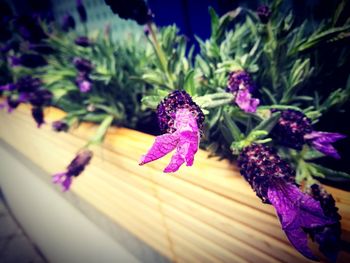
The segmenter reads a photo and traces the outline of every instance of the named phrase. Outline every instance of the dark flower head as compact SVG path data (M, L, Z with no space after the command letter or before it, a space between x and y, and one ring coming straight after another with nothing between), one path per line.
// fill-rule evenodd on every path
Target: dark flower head
M74 66L75 64L76 69L82 73L86 73L87 74L91 72L93 68L93 66L90 60L82 58L76 57L73 60Z
M8 111L10 112L17 108L21 102L18 98L10 96L6 98L7 105L8 107Z
M341 217L338 212L338 208L336 206L334 198L321 186L317 184L313 184L307 189L307 193L311 196L316 200L320 202L322 208L325 215L336 222L333 224L316 228L306 231L310 234L311 238L319 244L319 250L328 258L334 262L336 262L337 256L340 249L341 243L341 225L340 223Z
M37 18L33 16L24 15L26 16L21 16L16 19L15 23L17 28L18 28L19 32L24 39L32 43L37 43L48 37L40 25Z
M204 119L204 115L202 111L198 105L193 101L189 94L184 91L175 90L168 95L157 107L157 113L158 121L160 129L163 133L173 133L176 129L174 125L175 121L176 113L177 110L183 108L188 109L196 119L198 127L201 130L203 126Z
M275 209L285 233L292 245L302 254L306 257L315 260L317 259L308 247L308 242L306 230L313 230L320 227L324 227L333 224L334 220L323 212L320 203L308 195L302 192L297 186L294 179L295 171L283 160L277 155L276 151L267 146L257 144L253 144L244 148L238 159L238 163L241 173L264 203L271 203Z
M91 45L91 43L88 37L84 36L79 36L81 37L77 37L75 40L75 44L83 47L87 47Z
M4 54L5 54L11 50L14 50L16 53L19 49L19 43L15 40L11 40L9 41L8 41L2 45L1 46L0 51Z
M54 53L55 51L51 46L44 44L30 44L29 47L29 49L42 54L49 55Z
M51 91L44 89L40 89L36 91L29 94L29 101L32 105L37 107L41 107L45 105L50 105L53 95Z
M45 66L47 65L47 61L42 56L34 54L24 54L19 57L13 57L15 56L10 57L12 66L22 66L30 68L33 68Z
M59 132L63 131L65 132L69 129L69 125L64 121L60 120L58 121L56 121L52 123L52 127L54 131Z
M265 24L268 23L269 20L271 16L271 12L270 8L266 5L262 5L258 7L257 11L257 15L258 15L261 22L261 23Z
M271 132L272 136L278 143L287 147L292 148L297 150L301 150L305 142L304 136L312 131L311 120L305 116L302 112L294 110L283 110L279 119L277 123ZM274 112L278 110L273 110Z
M17 85L12 83L4 85L2 85L0 87L0 91L13 91L17 89Z
M85 168L89 163L93 155L92 151L88 150L84 150L80 152L76 155L76 156L71 162L68 166L65 172L59 173L53 175L53 182L57 184L61 184L63 188L63 191L67 191L69 189L72 182L72 177L76 177L80 175L84 170Z
M68 14L64 15L64 16L62 20L62 30L66 32L70 30L70 29L74 30L76 25L75 22L74 18L69 14Z
M240 168L240 172L244 177L250 184L256 193L259 198L265 203L269 203L267 195L267 190L270 184L270 181L274 178L283 178L285 181L293 183L295 180L295 172L288 163L283 160L277 155L276 150L270 147L260 144L252 144L244 149L239 156L238 160L238 164Z
M42 107L33 107L32 110L32 116L37 124L38 128L40 128L42 124L46 123L44 121L44 115Z
M240 108L246 112L255 112L260 102L259 99L252 98L252 94L256 88L250 76L246 71L242 70L237 70L239 71L234 71L229 74L227 86L226 91L232 93L235 97L234 99L239 108Z
M79 15L80 19L81 22L85 23L87 20L87 14L84 4L83 6L83 2L82 0L78 0L76 1L77 5L77 11Z
M144 0L121 0L117 1L111 0L105 0L105 3L110 6L112 12L120 16L121 18L126 19L130 19L135 20L138 24L143 25L152 20L153 16L146 3Z
M41 80L38 78L34 78L30 76L24 76L19 79L16 84L18 91L21 92L27 93L36 91L42 84Z

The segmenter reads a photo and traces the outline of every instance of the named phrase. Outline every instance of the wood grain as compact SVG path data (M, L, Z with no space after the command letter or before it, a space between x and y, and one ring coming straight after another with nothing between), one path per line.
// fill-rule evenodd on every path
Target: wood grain
M193 167L184 167L174 174L163 174L162 170L169 161L168 157L141 167L138 163L139 157L146 152L153 142L154 137L130 129L111 127L102 146L94 148L94 158L82 176L78 177L73 184L71 191L109 218L110 220L119 224L160 253L175 262L309 262L291 247L282 230L272 207L261 203L249 186L241 177L236 166L226 161L208 157L208 153L200 150L196 156ZM10 144L50 174L63 170L76 153L96 131L96 126L90 123L84 123L69 133L54 133L48 125L44 125L41 129L37 129L30 115L30 107L22 104L12 115L0 111L0 138ZM342 216L343 238L349 242L350 230L350 193L327 186L328 191L332 193L336 200ZM45 111L45 118L48 124L62 117L66 114L58 109L50 108ZM346 251L340 254L339 262L347 262L350 256Z

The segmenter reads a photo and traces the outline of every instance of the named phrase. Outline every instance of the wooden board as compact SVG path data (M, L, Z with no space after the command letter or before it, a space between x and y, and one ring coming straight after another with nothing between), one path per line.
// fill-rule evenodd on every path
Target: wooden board
M146 152L153 142L155 137L129 129L112 127L108 132L103 146L94 148L94 158L82 176L78 177L73 184L71 191L109 218L126 229L160 253L175 262L310 262L296 251L289 243L280 227L279 222L272 207L261 203L249 186L242 178L235 166L224 160L220 161L216 158L208 158L208 153L200 150L196 157L193 167L182 167L176 174L163 174L162 170L169 161L168 157L141 167L137 164L140 156ZM30 115L30 107L22 104L16 111L10 114L0 111L0 138L8 143L50 174L64 170L76 153L96 131L96 125L85 123L69 133L54 133L48 124L38 129ZM328 191L334 195L342 216L343 238L350 241L350 197L347 192L327 186ZM45 111L45 120L49 123L62 117L64 113L51 107ZM339 262L349 262L350 256L344 250L340 255Z

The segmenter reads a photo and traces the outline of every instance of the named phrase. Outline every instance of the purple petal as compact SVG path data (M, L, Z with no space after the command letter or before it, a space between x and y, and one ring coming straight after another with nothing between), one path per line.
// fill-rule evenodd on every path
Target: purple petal
M62 185L62 191L64 192L68 190L69 190L70 187L72 182L72 177L68 176L67 176L63 182L61 183Z
M91 89L91 82L87 80L84 80L79 83L79 88L81 92L85 93L90 91Z
M337 141L346 137L345 135L338 133L323 132L315 131L311 132L311 133L304 135L304 139L312 145L312 147L323 153L336 159L340 159L340 156L337 151L331 144Z
M56 184L58 184L62 182L66 176L67 175L66 172L61 172L63 173L58 173L53 175L52 178L52 182Z
M256 112L257 106L258 106L260 102L259 99L252 98L251 94L248 89L239 89L236 95L235 101L236 103L243 111L248 112Z
M158 159L164 156L169 153L175 149L179 140L179 139L178 135L174 133L175 134L166 134L159 136L156 137L154 143L149 151L144 155L141 158L139 165L142 165L147 163Z
M272 184L271 185L268 190L268 197L275 209L279 217L282 227L293 246L302 254L306 257L315 260L317 259L307 245L308 240L307 235L303 230L303 228L310 229L331 224L335 222L325 216L321 207L320 203L308 195L300 191L298 187L292 184L279 180Z
M192 113L187 109L179 109L176 114L174 125L177 130L173 133L169 134L165 134L161 136L157 136L153 145L149 152L141 158L140 165L142 165L149 162L160 158L173 151L176 147L176 151L172 157L170 162L168 166L164 169L164 172L173 172L177 171L182 164L186 162L186 166L191 166L194 160L194 156L198 149L200 135L196 120Z

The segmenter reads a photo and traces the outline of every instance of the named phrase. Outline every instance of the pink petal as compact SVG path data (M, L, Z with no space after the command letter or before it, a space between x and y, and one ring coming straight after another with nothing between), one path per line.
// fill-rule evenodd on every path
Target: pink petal
M72 178L71 176L67 176L63 182L62 183L62 191L64 192L68 190L69 190L70 186L72 182Z
M244 111L247 112L256 112L257 106L258 106L260 102L259 99L252 98L251 94L248 89L240 89L242 90L238 90L235 100L236 104Z
M175 149L179 140L179 136L175 133L171 134L166 134L159 136L156 137L154 143L149 151L144 155L141 158L139 165L142 165L147 163L158 159L164 156Z

